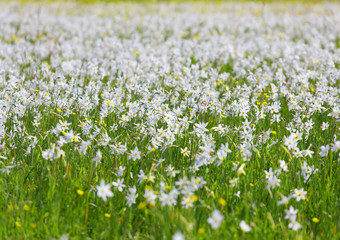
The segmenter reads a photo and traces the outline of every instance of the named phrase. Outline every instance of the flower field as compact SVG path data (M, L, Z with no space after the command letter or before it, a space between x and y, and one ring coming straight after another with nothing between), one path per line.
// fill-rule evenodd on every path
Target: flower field
M94 3L1 3L0 20L0 225L0 239L287 239L340 239L340 14L340 3L311 4L257 3Z

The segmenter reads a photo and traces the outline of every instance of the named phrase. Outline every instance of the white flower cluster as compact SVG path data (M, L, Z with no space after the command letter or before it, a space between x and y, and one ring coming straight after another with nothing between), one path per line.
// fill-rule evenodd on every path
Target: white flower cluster
M328 158L339 159L340 148L338 120L340 116L340 62L340 14L325 15L325 5L314 5L307 9L298 5L288 11L281 11L280 5L269 5L264 11L261 5L221 4L219 9L210 5L203 9L201 5L182 4L180 11L173 5L159 4L150 9L141 7L120 5L114 6L97 4L75 10L72 3L39 6L34 4L21 6L1 3L0 26L0 150L6 166L0 171L8 173L19 163L5 160L16 157L54 161L81 161L91 165L95 172L101 165L110 167L110 175L99 178L112 179L109 185L103 179L97 187L97 195L105 201L118 195L125 197L127 206L145 202L150 205L194 207L201 193L207 192L207 197L213 196L214 171L223 171L226 181L220 183L223 188L234 188L231 198L245 190L238 186L245 181L250 167L265 169L265 188L273 193L283 185L282 178L288 179L287 174L301 169L302 182L295 182L296 186L309 183L318 170L317 166ZM297 211L291 205L285 216L294 231L302 227L297 221ZM295 188L289 197L283 196L278 205L287 205L290 198L305 200L307 192ZM216 230L225 218L218 209L206 220ZM245 233L252 230L243 220L239 225ZM334 12L340 12L339 4L330 4ZM183 239L180 232L173 239ZM253 11L262 11L261 16Z

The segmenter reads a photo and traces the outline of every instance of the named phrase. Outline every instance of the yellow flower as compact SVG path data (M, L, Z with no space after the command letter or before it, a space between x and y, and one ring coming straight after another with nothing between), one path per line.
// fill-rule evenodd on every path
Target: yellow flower
M147 203L145 200L144 202L142 202L138 205L138 209L140 209L140 210L146 207Z
M276 135L278 133L275 131L270 132L274 135Z
M82 196L84 193L84 191L83 191L79 189L80 190L77 190L78 195Z
M59 113L63 111L62 110L61 111L58 107L57 110Z
M199 234L203 234L205 231L205 229L203 228L199 228L198 231Z
M17 222L15 223L17 227L21 227L22 225L22 223L21 222Z
M14 209L13 205L8 205L8 211L12 211Z
M29 211L30 209L31 208L27 205L24 205L23 208L24 211Z
M191 200L195 202L196 200L197 202L198 198L196 195L192 195L190 198Z
M34 228L38 227L37 226L36 223L31 223L31 227Z
M318 223L320 220L318 218L314 217L313 219L312 217L312 221L316 223Z
M219 198L218 202L221 206L225 206L227 203L223 198Z
M111 214L107 213L105 213L105 217L108 218L112 217L111 216Z

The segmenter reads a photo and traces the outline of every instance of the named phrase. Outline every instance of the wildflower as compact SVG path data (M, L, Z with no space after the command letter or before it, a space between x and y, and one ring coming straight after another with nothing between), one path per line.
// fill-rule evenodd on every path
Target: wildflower
M102 154L100 150L99 149L96 153L96 155L94 159L93 157L93 162L97 163L101 163L100 162L102 158Z
M25 211L29 211L30 209L30 207L29 206L25 204L23 207L24 212Z
M238 175L243 174L245 175L245 171L244 170L245 164L244 163L238 168L237 173Z
M55 156L54 151L53 149L48 149L42 152L43 159L44 158L47 160L53 161L51 160L53 160Z
M280 168L283 170L281 171L288 172L288 168L286 162L283 160L279 160L280 164Z
M247 232L251 231L251 229L249 225L244 222L246 221L242 220L240 223L240 229L241 227L242 231Z
M124 166L119 166L117 174L118 177L122 177L124 174L124 172L126 168L125 166L123 167Z
M128 157L128 159L130 159L134 160L134 161L138 159L138 160L141 159L140 153L141 155L141 153L138 149L138 147L135 147L135 148Z
M231 151L228 147L228 143L224 143L226 144L222 144L220 148L217 152L217 154L220 160L221 158L221 160L227 157L227 154L231 152Z
M129 206L131 206L131 205L136 203L136 198L138 197L136 186L133 186L133 188L129 188L129 194L126 196L127 202L126 204Z
M81 196L84 194L84 191L83 191L79 189L78 188L77 193L80 197Z
M234 187L235 187L238 181L238 178L233 178L235 179L231 179L229 182L229 186Z
M285 204L283 205L288 205L289 201L291 197L289 196L287 197L282 195L282 199L278 202L278 206Z
M299 210L295 210L291 205L289 209L290 210L285 210L286 215L285 218L285 219L289 219L291 221L295 221L296 219L296 215L298 211Z
M323 122L321 126L321 130L324 131L328 129L329 127L329 123L327 122L328 123Z
M106 185L105 182L105 180L101 180L101 181L100 185L96 187L97 189L97 193L98 197L101 197L105 202L107 201L107 197L112 197L113 195L112 191L110 189L111 185L109 184Z
M320 153L319 153L321 157L323 157L327 156L330 148L330 146L328 145L324 146L321 146L320 149Z
M222 198L219 198L218 202L221 206L225 206L226 205L226 201Z
M304 200L306 199L305 195L308 193L302 188L300 189L295 189L293 195L292 195L295 199L296 197L296 201Z
M112 185L116 188L114 189L118 189L119 192L122 192L124 187L127 185L123 184L124 180L125 179L117 179L117 182L112 182Z
M72 129L71 131L65 134L65 138L67 142L78 142L79 140L79 134L75 134Z
M340 141L335 141L335 142L332 147L332 151L335 152L340 150Z
M183 235L180 231L178 231L173 235L172 240L185 240L184 236Z
M147 205L147 201L143 201L145 202L141 202L138 206L137 208L140 210L145 208Z
M268 179L268 182L267 189L273 188L273 190L276 186L280 186L280 184L281 180L279 179L274 175Z
M147 203L149 203L153 205L155 204L155 200L157 199L157 196L152 189L148 190L149 189L146 189L144 195L143 194L144 198L146 198Z
M214 229L220 228L219 227L224 218L224 216L220 214L221 213L217 210L214 210L211 217L209 217L207 221L208 221L208 222L211 226Z
M296 231L300 229L301 228L302 228L301 224L294 220L293 221L289 223L288 227L294 231Z
M183 155L189 157L190 156L190 152L187 148L186 146L183 150L181 147L181 151Z

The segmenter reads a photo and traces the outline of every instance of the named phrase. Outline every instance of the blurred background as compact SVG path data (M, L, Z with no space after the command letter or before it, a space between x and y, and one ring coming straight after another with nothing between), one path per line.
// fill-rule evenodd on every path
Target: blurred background
M171 2L178 2L176 3L185 2L237 2L247 2L268 3L277 3L275 2L284 3L317 3L332 2L336 2L340 3L340 0L19 0L20 3L21 2L73 2L91 3L102 2L112 3L117 2L122 3L126 2L147 3ZM7 2L9 1L0 0L0 2Z

